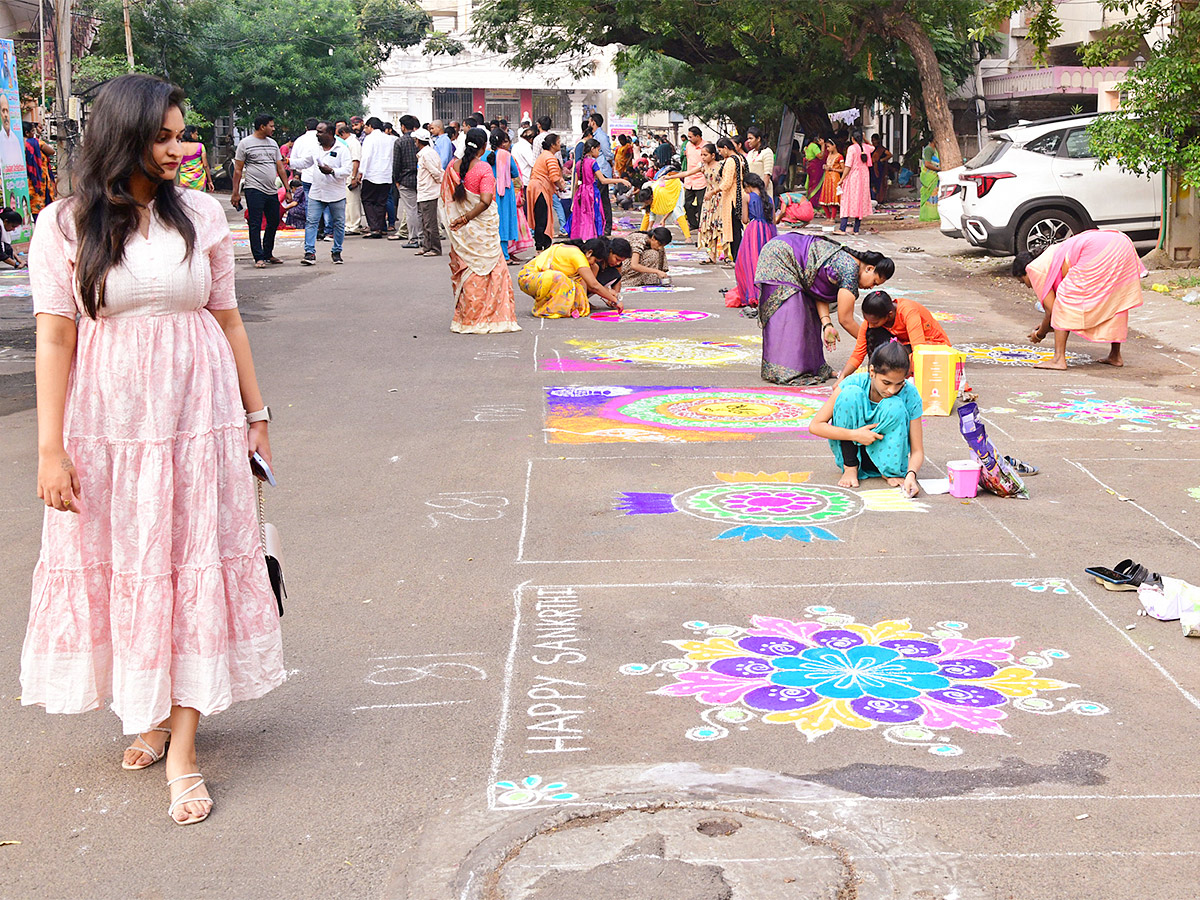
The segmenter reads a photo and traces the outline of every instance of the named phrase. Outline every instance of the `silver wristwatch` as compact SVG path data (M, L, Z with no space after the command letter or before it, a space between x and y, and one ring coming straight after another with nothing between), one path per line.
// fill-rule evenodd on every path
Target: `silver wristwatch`
M272 417L269 406L265 406L260 410L255 412L247 413L246 418L247 425L262 421L270 423L272 421Z

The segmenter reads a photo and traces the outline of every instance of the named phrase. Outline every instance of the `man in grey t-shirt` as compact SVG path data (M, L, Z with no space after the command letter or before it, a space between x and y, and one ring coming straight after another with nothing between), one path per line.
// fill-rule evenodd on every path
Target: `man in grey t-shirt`
M275 181L277 176L284 186L286 199L291 200L291 193L278 144L273 138L275 128L274 117L263 113L255 118L253 134L242 139L236 147L231 202L235 209L241 209L240 188L246 193L249 240L256 268L263 268L268 264L283 264L273 253L274 241L280 218L280 207ZM266 234L260 234L264 218L266 223Z

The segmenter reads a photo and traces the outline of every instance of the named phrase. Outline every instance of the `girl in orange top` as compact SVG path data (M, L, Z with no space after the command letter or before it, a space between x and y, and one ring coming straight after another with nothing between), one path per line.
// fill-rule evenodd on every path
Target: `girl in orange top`
M857 370L874 347L870 345L869 337L883 338L884 342L890 338L881 331L886 331L897 340L907 346L910 352L914 346L922 344L952 346L949 338L929 310L919 303L903 298L892 299L885 291L873 291L862 300L861 307L865 327L860 328L855 347L839 378L844 379Z

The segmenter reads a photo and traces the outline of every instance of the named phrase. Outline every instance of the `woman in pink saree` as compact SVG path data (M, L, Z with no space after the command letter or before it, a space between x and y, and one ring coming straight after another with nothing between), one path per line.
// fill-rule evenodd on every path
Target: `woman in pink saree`
M1063 370L1067 368L1065 353L1068 334L1074 332L1090 341L1111 343L1110 355L1100 362L1117 367L1124 365L1120 346L1127 339L1129 310L1142 306L1141 279L1146 273L1130 240L1124 233L1090 229L1049 247L1036 257L1026 251L1017 255L1013 265L1013 274L1035 290L1044 315L1041 323L1028 337L1036 344L1054 330L1054 355L1051 360L1036 364L1036 368Z

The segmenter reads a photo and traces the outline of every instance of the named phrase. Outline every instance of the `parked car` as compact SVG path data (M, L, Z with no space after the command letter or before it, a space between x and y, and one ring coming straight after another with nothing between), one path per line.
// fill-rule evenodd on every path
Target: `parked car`
M1156 178L1124 172L1114 163L1099 164L1090 151L1087 127L1098 115L1093 113L1022 124L992 133L987 144L965 166L958 178L963 187L961 229L969 243L1005 254L1032 251L1063 240L1084 229L1099 228L1122 231L1136 243L1155 241L1158 235L1161 209L1160 187Z
M966 170L964 165L955 168L939 172L939 186L937 196L937 208L940 219L940 229L943 234L955 238L963 238L962 223L964 184L959 181L959 176Z

